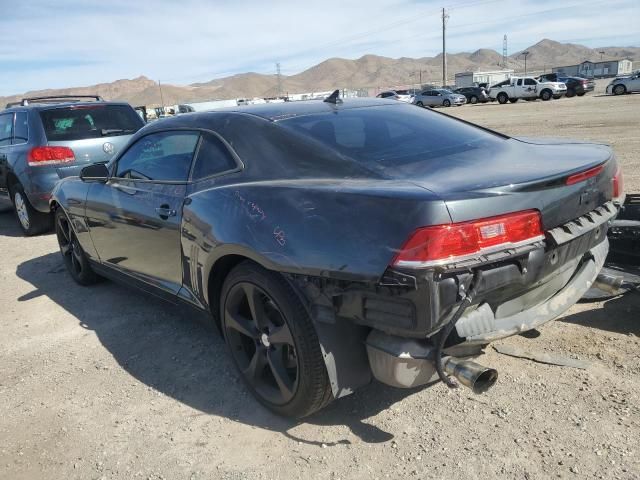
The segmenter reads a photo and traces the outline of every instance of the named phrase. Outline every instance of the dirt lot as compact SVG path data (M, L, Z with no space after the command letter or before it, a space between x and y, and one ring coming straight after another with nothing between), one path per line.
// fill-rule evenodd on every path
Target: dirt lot
M539 352L553 352L591 362L587 371L548 365L504 356L490 349L481 362L499 369L501 379L491 392L477 397L463 389L451 391L442 385L402 392L375 383L299 424L273 416L256 403L236 377L222 340L192 315L108 281L90 289L74 285L64 270L53 235L22 239L12 214L0 214L0 477L4 479L118 479L393 478L640 478L640 295L630 295L603 303L575 305L564 317L541 328L538 338L513 337L501 343ZM640 191L640 95L611 97L592 96L548 102L466 106L446 112L515 135L549 135L606 141L613 145L625 169L627 191Z

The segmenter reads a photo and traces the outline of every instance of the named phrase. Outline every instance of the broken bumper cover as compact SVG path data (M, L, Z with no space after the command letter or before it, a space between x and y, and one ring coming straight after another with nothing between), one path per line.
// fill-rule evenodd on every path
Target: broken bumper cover
M463 315L456 325L457 334L465 339L466 344L484 344L535 328L559 316L577 302L591 286L602 268L608 252L608 242L605 238L602 242L590 250L591 258L582 261L575 259L561 272L544 284L522 296L502 304L494 311L487 303L483 303L475 309ZM548 298L540 304L524 310L519 310L518 306L526 302L526 296L533 296L544 295L549 294Z

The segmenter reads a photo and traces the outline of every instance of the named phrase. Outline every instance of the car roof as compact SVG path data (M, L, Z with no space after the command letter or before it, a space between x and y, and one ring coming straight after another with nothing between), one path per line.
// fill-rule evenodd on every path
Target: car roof
M324 113L331 113L336 111L387 105L398 105L398 101L378 98L351 98L342 100L335 104L318 100L299 101L278 103L270 103L237 107L230 107L203 113L227 112L242 113L249 114L267 119L271 121L275 121L293 117Z

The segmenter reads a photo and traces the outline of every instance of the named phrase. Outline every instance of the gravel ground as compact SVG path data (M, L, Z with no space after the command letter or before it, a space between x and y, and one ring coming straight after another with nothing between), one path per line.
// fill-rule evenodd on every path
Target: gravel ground
M477 397L465 389L449 390L441 384L405 392L374 383L299 424L276 417L259 406L239 382L219 335L202 325L194 315L108 281L91 288L77 287L64 271L54 235L23 239L11 214L0 214L0 331L0 479L193 479L318 478L322 479L429 478L624 478L640 478L639 446L640 430L640 308L640 295L629 295L602 303L578 304L562 318L543 326L537 338L513 337L501 343L538 352L552 352L591 363L586 370L547 365L501 355L489 348L481 363L499 368L500 380L490 392ZM625 169L626 191L640 191L640 95L606 97L597 95L547 102L467 106L446 112L511 134L565 136L611 142Z

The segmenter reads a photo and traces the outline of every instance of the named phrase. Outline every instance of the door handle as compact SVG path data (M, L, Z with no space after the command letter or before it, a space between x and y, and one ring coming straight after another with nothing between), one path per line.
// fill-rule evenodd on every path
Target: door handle
M175 209L171 209L170 206L166 204L156 208L155 210L159 217L165 220L166 220L170 217L174 217L177 213Z

